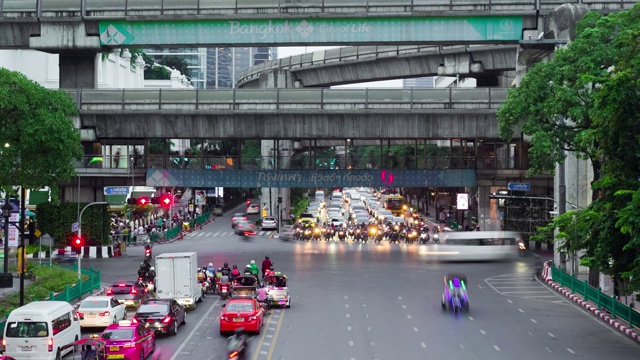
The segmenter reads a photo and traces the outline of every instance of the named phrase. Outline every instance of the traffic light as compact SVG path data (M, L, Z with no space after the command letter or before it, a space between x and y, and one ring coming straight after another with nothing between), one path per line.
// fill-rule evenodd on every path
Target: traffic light
M72 249L76 254L80 254L81 252L81 250L84 245L84 239L80 236L75 235L72 239L71 243L71 247Z
M280 205L283 201L283 199L280 195L277 200Z
M138 205L143 206L150 204L150 199L147 197L140 197L142 198L138 198Z
M138 203L138 199L136 198L131 198L127 199L127 204L130 205L137 205Z
M172 204L172 196L169 194L164 194L160 199L160 205L167 208L171 206Z
M246 200L245 204L246 202L246 205L250 205L251 204L251 200L247 199L249 200Z

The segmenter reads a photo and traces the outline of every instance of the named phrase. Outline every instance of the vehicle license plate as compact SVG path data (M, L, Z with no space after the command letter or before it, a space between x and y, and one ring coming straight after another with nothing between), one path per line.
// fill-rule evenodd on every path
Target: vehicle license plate
M233 321L236 322L242 322L245 320L242 318L234 318Z
M119 346L112 346L108 349L111 351L119 351Z
M116 354L112 355L109 355L108 354L107 359L124 359L124 354Z
M87 313L87 317L90 318L95 318L96 316L96 314L89 313L88 315Z
M281 304L286 304L286 300L279 300L278 303Z
M32 346L23 346L21 347L22 351L32 351Z

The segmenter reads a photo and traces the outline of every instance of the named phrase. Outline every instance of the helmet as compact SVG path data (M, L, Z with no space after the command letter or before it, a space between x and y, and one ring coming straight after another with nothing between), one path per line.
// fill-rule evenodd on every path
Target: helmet
M212 267L211 268L214 266L212 265L214 264L210 263L209 262L208 267Z
M268 260L270 259L269 256L265 256L265 259Z
M224 262L224 267L228 267L228 262Z
M250 264L251 262L251 265L254 265L255 264L255 260L251 260Z
M220 272L222 271L222 268L218 268L217 271Z
M237 265L234 264L233 267L233 269L237 269Z
M247 264L245 267L245 269L250 269L250 265Z
M150 269L148 270L153 271L155 270L153 266L151 267L150 268Z

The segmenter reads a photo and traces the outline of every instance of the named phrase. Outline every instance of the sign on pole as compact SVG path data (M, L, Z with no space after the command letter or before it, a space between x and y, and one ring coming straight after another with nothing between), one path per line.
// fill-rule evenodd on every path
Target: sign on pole
M457 196L456 209L459 210L464 211L469 210L469 198L468 193L458 193Z
M508 189L512 191L530 191L531 186L530 183L508 183Z
M8 243L10 247L17 247L18 245L19 234L19 230L17 226L14 226L14 224L18 224L19 220L19 214L15 213L14 213L10 216L9 220L10 224L9 225L9 239Z
M72 225L72 227L71 231L73 232L77 232L79 229L79 224L78 222L74 222Z
M109 187L104 187L104 195L128 195L130 191L130 187L126 186L107 186Z

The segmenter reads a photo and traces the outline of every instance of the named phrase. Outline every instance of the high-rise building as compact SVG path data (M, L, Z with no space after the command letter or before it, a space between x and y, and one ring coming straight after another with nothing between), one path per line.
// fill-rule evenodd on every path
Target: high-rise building
M403 79L403 88L433 88L435 84L435 78L433 77L423 77L419 78L415 78Z
M221 47L207 49L207 73L206 88L212 89L219 88L234 88L239 75L244 71L250 67L274 59L274 51L277 54L276 48L266 47L237 47L235 48Z
M196 88L205 88L205 85L207 77L207 48L173 48L169 49L147 49L144 51L157 62L160 62L164 57L171 56L179 56L185 59L188 65L190 72L189 74L184 74L190 78L192 85Z

